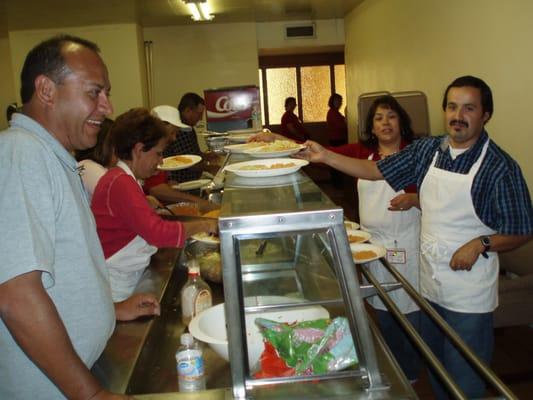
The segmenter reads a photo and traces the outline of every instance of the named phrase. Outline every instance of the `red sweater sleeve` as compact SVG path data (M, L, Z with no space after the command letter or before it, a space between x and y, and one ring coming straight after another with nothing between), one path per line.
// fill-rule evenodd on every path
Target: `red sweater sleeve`
M372 154L372 150L366 147L359 143L352 143L348 144L334 147L328 147L328 149L336 153L344 155L349 157L361 159L366 159Z
M111 215L116 217L126 226L144 239L150 244L157 247L166 247L183 246L185 239L183 226L181 222L163 220L149 205L142 191L136 181L130 176L124 173L115 177L110 183L107 195L107 206Z
M144 193L149 194L150 189L161 184L169 182L168 181L168 176L167 172L163 171L159 171L159 172L151 177L147 178L144 182L143 187Z

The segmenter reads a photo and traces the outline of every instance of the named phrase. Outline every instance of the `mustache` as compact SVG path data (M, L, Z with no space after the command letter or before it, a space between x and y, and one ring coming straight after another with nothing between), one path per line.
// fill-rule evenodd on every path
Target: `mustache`
M461 125L467 128L469 127L469 125L466 121L462 120L454 119L455 120L451 120L449 124L451 126L456 124Z

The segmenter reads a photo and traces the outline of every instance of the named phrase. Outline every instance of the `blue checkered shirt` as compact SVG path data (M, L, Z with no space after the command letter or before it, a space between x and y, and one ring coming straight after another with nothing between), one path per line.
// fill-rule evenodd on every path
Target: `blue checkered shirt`
M501 234L514 235L526 235L533 234L533 211L530 195L525 181L519 166L512 158L492 141L490 140L486 155L479 170L474 179L471 192L474 208L481 221L489 227ZM396 191L414 183L419 189L437 151L436 167L456 173L466 174L481 154L483 146L488 139L488 135L484 130L477 142L465 152L459 155L453 160L449 152L448 136L423 138L413 143L402 151L382 160L377 163L378 167L385 179Z
M196 132L193 130L180 130L175 141L168 145L164 152L164 157L167 157L177 155L190 154L201 155L201 153L197 138ZM179 183L199 179L202 173L203 172L194 166L192 168L169 172L169 179Z

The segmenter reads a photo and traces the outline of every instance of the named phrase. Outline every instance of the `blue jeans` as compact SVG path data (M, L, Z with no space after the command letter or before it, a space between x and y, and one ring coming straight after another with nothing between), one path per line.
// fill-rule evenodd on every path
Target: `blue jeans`
M438 326L424 312L421 317L421 333L424 340L451 376L468 398L484 397L486 389L484 379L471 367L469 363L448 339L444 335ZM480 359L489 365L492 358L494 342L493 327L493 313L461 313L448 310L434 303L430 302L432 306ZM438 400L449 398L448 392L445 386L441 384L440 379L429 370L430 380L435 395Z
M413 345L409 337L390 312L376 309L376 313L380 330L389 348L408 379L412 381L418 378L421 368L421 359L418 351ZM420 311L416 311L404 315L418 332L420 329Z

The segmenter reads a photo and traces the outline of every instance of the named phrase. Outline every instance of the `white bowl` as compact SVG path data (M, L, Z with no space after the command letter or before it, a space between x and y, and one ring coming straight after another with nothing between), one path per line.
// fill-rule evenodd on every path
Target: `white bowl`
M250 368L253 369L255 365L259 360L261 354L264 348L262 336L254 321L258 317L264 318L279 322L290 322L311 320L329 318L329 312L324 308L320 306L308 306L304 307L283 310L262 312L247 313L245 319L247 328L248 348L248 359ZM221 357L229 362L227 336L225 319L224 302L202 312L191 320L189 327L189 331L196 339L206 343ZM259 305L294 302L302 301L279 296L259 296L245 299L246 305Z

